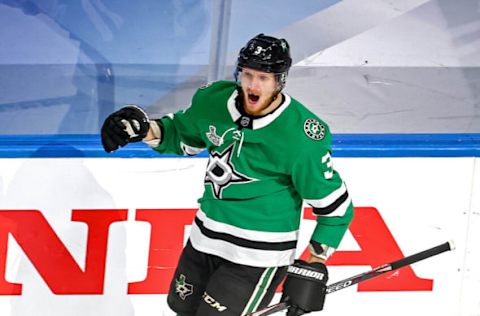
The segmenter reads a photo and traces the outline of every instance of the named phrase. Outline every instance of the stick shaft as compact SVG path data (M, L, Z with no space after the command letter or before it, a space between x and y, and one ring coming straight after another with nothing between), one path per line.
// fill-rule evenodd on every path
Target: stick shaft
M404 267L417 262L431 257L439 254L453 249L452 242L447 242L442 244L423 251L392 262L378 267L374 269L334 283L327 287L327 294L329 294L345 288L378 276L391 271Z
M359 274L327 286L327 294L329 294L340 290L386 273L409 265L417 262L454 249L453 242L446 242L439 245L420 252L395 261L380 266L364 273ZM250 314L247 316L268 316L280 311L288 309L289 305L284 302L282 302L269 306L259 311Z

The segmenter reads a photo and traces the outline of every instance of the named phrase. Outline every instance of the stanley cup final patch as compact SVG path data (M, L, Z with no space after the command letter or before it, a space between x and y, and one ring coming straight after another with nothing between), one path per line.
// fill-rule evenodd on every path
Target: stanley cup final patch
M320 140L324 138L325 136L325 126L322 125L318 120L310 118L311 119L307 119L304 123L304 131L307 136L312 139L316 140Z

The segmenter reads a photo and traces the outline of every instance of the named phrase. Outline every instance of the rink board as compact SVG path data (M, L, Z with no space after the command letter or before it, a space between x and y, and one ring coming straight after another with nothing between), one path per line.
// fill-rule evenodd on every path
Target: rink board
M0 315L38 316L91 315L174 316L166 304L166 292L180 251L186 240L197 205L197 198L201 196L206 158L133 158L129 159L77 158L0 159L0 244ZM334 158L335 166L347 183L355 205L355 219L336 253L329 262L330 280L334 282L369 269L379 264L397 259L453 239L457 249L418 263L413 266L329 295L322 315L411 315L478 315L480 311L480 274L478 242L480 238L480 158L418 158ZM305 248L315 223L306 207L300 235L298 257Z

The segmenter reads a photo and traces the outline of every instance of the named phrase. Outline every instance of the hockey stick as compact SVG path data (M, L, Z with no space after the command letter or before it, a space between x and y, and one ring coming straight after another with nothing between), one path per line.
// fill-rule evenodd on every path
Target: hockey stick
M389 263L385 264L366 272L354 276L334 283L327 286L326 293L329 294L343 289L394 270L401 268L425 259L429 258L447 251L454 250L455 248L453 242L449 241L439 245L423 251ZM247 316L266 316L274 314L274 313L288 309L289 305L285 302L281 302L267 307L259 311L250 314Z

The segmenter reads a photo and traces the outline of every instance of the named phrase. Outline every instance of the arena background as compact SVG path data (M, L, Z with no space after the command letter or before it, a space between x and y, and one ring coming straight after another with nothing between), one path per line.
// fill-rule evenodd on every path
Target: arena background
M322 0L255 1L185 0L98 1L90 0L0 0L0 314L13 316L62 315L174 315L165 304L166 287L184 241L201 192L206 154L191 159L156 154L142 144L134 144L109 155L102 152L98 129L108 114L126 104L141 104L153 118L187 107L195 90L208 81L233 78L234 61L240 47L255 34L264 33L286 38L291 45L294 62L285 90L310 108L329 124L334 136L334 164L349 186L356 208L355 222L329 264L332 282L449 240L456 242L456 250L328 296L325 310L317 315L480 315L480 251L477 246L480 237L480 1L476 0ZM306 208L298 256L305 247L314 224Z

